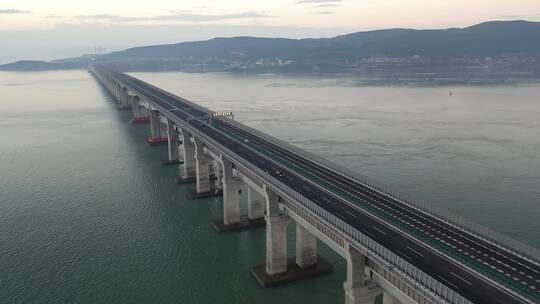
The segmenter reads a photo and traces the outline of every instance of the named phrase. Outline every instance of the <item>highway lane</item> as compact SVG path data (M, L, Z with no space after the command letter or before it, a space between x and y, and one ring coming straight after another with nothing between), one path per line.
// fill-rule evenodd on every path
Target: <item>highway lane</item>
M159 93L157 94L162 95L161 98L170 99L169 102L177 102L176 100L172 99L171 100L171 97L165 94L158 92L153 92L155 93ZM184 107L186 106L185 104Z
M406 230L424 239L436 239L444 245L441 249L457 255L463 260L476 266L480 266L482 270L488 269L487 274L493 275L493 271L505 283L511 282L526 290L534 296L540 285L537 279L540 272L538 265L514 255L509 257L510 253L473 235L468 234L432 216L420 212L409 206L325 167L317 164L310 160L282 148L244 130L233 126L227 128L233 128L242 135L239 139L248 138L249 142L244 144L252 145L254 149L261 148L262 152L279 151L281 155L273 155L274 159L278 158L282 161L286 161L289 168L296 167L303 172L309 169L313 180L328 189L337 189L338 193L346 193L350 195L341 195L346 198L360 201L365 205L369 205L382 211L382 216L393 221L400 221ZM227 124L226 119L220 124Z
M181 108L185 108L189 105L186 105L165 94L150 88L139 81L135 82L128 78L124 78L123 81L128 81L133 85L143 88L148 92L146 93L158 98L156 100L152 99L162 106L168 109L173 109L176 107ZM341 217L350 220L355 220L351 218L354 212L339 204L335 197L328 197L323 195L316 203L323 205L327 208L331 209L338 205L340 207L333 211ZM401 246L402 250L409 249L407 250L412 251L407 253L401 252L402 258L411 258L410 255L418 254L419 253L425 256L426 252L421 250L426 250L419 247ZM312 188L317 189L310 184L300 183L299 184L297 191L307 197L310 197L309 193L314 193ZM373 235L381 234L381 231L385 231L383 227L374 226L376 228L365 228L367 232ZM260 158L255 161L256 166L260 166L265 162ZM458 280L462 281L463 277L458 276L452 280ZM236 144L243 145L246 143L236 140ZM185 120L188 118L184 115L181 119ZM281 167L282 172L289 171ZM298 183L293 181L286 181L294 184ZM451 281L448 281L449 284L455 284ZM285 177L290 178L289 173ZM440 278L447 280L444 276ZM306 191L306 189L311 189L311 191ZM456 277L456 272L452 276ZM503 302L507 304L512 302ZM223 134L218 135L223 137ZM341 211L339 208L344 208ZM434 267L431 265L430 269ZM241 134L244 136L247 134ZM332 201L332 204L328 203ZM354 215L358 217L358 214Z
M229 138L222 133L198 121L194 121L190 124L239 155L246 160L257 166L329 212L374 239L380 244L417 267L450 287L474 303L491 303L496 304L527 303L516 298L471 274L461 266L431 250L427 247L364 212L356 207L343 201L286 168L265 157L235 140ZM410 253L405 253L407 248L412 249ZM278 171L285 174L281 175Z
M402 250L405 251L411 251L407 254L411 255L411 252L412 252L413 257L415 255L422 255L421 251L408 247L406 247ZM295 165L291 163L287 163L287 168L294 168L295 166ZM254 145L258 145L258 143L254 143L253 142L253 138L249 138L249 143L253 143L253 146ZM268 151L269 150L266 146L263 150ZM461 279L459 278L461 277L457 276L458 279ZM276 158L274 157L270 157L274 159ZM264 153L264 151L263 152L260 153ZM454 276L456 276L455 273ZM246 135L245 133L244 135ZM326 186L325 188L327 188ZM323 177L324 179L324 176ZM328 177L327 178L328 180Z
M395 217L399 213L401 216L400 221L408 226L413 228L413 232L421 231L424 235L419 236L429 241L435 239L442 238L441 243L445 244L446 250L455 251L454 254L462 255L461 260L469 262L477 263L485 273L486 266L495 270L499 280L507 280L510 278L510 283L519 284L524 284L524 287L536 288L534 277L530 273L530 269L534 273L536 265L526 265L522 267L523 263L528 263L528 261L518 262L501 254L501 249L495 246L495 251L485 245L492 245L481 240L480 241L486 244L481 244L464 237L462 231L455 231L455 228L444 223L435 218L427 221L429 223L425 225L426 219L418 214L418 210L406 210L402 202L394 201L368 188L358 189L360 185L354 181L346 181L347 185L344 191L347 192L355 187L354 191L360 191L359 195L363 196L362 201L368 199L372 201L371 205L375 204L379 204L379 206L372 206L380 209L380 201L384 201L383 208L383 215L390 215ZM340 179L342 183L344 177L330 170L326 170L326 172L319 172L320 168L315 168L315 171L319 177L328 180ZM153 92L168 100L168 102L177 103L178 101L165 94L158 92ZM253 136L240 129L236 129L235 132L243 132L242 136L248 137L255 141ZM495 258L491 257L486 253L482 251L484 248L501 257ZM257 141L256 143L267 148L268 144L262 141ZM167 108L172 108L168 103L161 105ZM483 249L474 248L478 244ZM296 156L294 161L298 161L300 157ZM498 268L499 264L507 269ZM306 162L306 159L300 159L300 162ZM480 255L487 257L483 259L479 257ZM280 148L273 145L272 149ZM403 217L409 218L405 221ZM182 108L187 108L184 104ZM332 175L332 179L327 178ZM409 233L412 229L407 229ZM516 282L514 282L514 278L517 278ZM284 151L286 154L291 152ZM391 203L394 207L389 206ZM434 227L431 226L435 223Z

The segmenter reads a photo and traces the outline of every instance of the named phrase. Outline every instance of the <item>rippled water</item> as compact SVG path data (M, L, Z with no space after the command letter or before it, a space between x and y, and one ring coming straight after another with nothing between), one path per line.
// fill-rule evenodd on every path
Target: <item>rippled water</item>
M108 97L85 71L31 73L0 73L0 295L0 303L273 303L341 303L343 299L344 260L321 245L321 253L335 265L336 271L331 275L275 289L261 289L248 273L249 266L264 262L264 229L219 235L210 228L210 221L221 215L219 198L192 202L185 197L192 186L177 186L172 181L177 172L175 167L162 167L158 162L167 155L165 147L151 148L145 142L148 127L128 125L129 113L116 111ZM353 78L299 76L159 73L133 73L138 77L216 110L232 110L238 120L342 164L430 204L448 209L535 246L540 247L540 87L476 87L428 88L357 87Z

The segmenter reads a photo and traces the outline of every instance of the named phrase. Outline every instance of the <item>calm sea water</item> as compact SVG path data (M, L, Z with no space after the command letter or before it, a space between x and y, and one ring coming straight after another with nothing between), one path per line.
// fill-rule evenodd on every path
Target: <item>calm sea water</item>
M165 147L149 147L145 142L148 127L128 125L129 113L117 111L107 95L84 70L34 73L0 73L0 303L276 303L343 303L344 260L321 245L320 253L335 265L335 272L331 275L274 289L261 289L248 273L249 267L264 262L264 229L219 235L210 226L211 220L221 215L220 199L190 201L185 195L193 186L178 186L172 183L178 168L160 166L159 161L167 156ZM133 73L138 77L213 109L233 111L236 119L346 166L422 201L454 212L534 246L540 246L540 87L469 87L433 88L357 87L353 78L343 77L160 73Z

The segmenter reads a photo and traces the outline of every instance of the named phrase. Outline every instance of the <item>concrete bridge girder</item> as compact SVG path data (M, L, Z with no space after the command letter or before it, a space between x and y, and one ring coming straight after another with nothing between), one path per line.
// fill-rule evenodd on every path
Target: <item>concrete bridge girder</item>
M373 303L375 299L382 291L380 287L366 278L366 271L365 266L367 262L367 257L351 245L345 243L345 256L347 263L347 275L346 280L343 285L345 293L345 304L358 304Z
M262 266L256 266L252 268L252 273L263 286L269 286L282 284L315 276L331 272L332 266L322 259L320 261L317 252L317 238L307 229L297 222L287 214L281 205L282 198L275 192L263 185L265 192L264 196L266 208L266 263ZM295 223L295 244L296 254L295 258L288 258L287 253L287 228L291 223Z
M213 161L214 166L213 171L216 178L215 185L215 190L223 190L223 225L228 226L241 223L240 206L240 194L242 183L246 183L248 190L248 214L247 218L250 220L256 220L264 217L264 197L257 192L262 190L256 189L252 189L252 185L257 188L261 188L245 177L240 177L239 169L226 157L222 153L217 153L206 146L202 149ZM248 226L252 223L244 223L243 226Z
M260 202L263 197L267 224L267 273L279 273L279 269L287 268L286 243L286 226L292 222L296 222L296 234L297 264L310 265L311 261L316 260L316 238L321 240L347 259L347 280L343 283L346 294L346 303L360 303L360 299L369 293L368 297L375 293L374 290L384 290L384 304L392 304L397 303L410 304L417 303L390 282L366 265L367 257L349 244L341 245L337 243L285 205L280 203L279 194L268 195L270 189L257 177L252 177L250 172L244 172L241 167L232 168L232 161L229 173L223 166L224 188L226 181L226 174L235 183L242 181L248 185L248 197L254 197L250 201ZM157 113L157 120L159 124L165 122L169 143L174 142L174 138L181 137L184 157L184 176L197 176L197 184L201 183L199 177L209 177L209 164L206 173L199 168L204 159L208 164L212 159L217 160L217 153L204 146L202 140L190 136L189 131L183 127L175 126L170 120L162 118L161 113ZM149 109L151 113L158 110L147 101L133 93L125 95L125 87L118 82L108 81L110 89L120 103L124 95L127 100L131 99L130 107L137 103L141 109ZM180 154L170 147L169 154ZM368 282L366 279L366 273L372 278ZM200 187L196 186L198 193ZM224 156L220 154L219 159ZM285 251L283 258L283 247Z
M339 244L327 236L302 217L297 214L287 207L283 205L279 207L284 210L285 213L297 223L297 225L301 225L305 229L315 236L316 238L324 243L333 250L344 258L346 257L344 247Z
M140 106L145 108L149 111L150 111L152 107L150 105L145 99L141 98L140 99Z
M169 124L169 120L162 114L160 112L159 119L160 123L167 125Z
M307 221L305 215L301 216L286 204L280 203L280 209L286 213L288 217L294 220L297 226L299 225L316 237L337 253L347 260L347 247L358 252L361 256L365 257L363 270L356 270L358 274L363 271L364 275L364 280L365 286L359 285L358 290L347 289L347 282L344 282L344 290L349 292L350 298L347 303L373 303L369 301L382 292L386 293L384 304L416 304L417 302L372 269L369 265L372 263L362 251L354 248L353 246L347 243L342 239L333 239L327 236L322 230L328 230L314 227L315 217ZM349 265L348 272L355 267L354 265ZM369 277L370 283L365 283ZM431 303L424 300L425 303Z

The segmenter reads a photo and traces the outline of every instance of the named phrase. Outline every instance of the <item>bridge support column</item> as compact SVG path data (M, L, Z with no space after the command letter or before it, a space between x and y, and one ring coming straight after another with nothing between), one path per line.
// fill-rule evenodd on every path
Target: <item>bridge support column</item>
M298 223L296 226L296 264L302 268L307 268L313 266L317 263L317 251L316 249L317 241L316 237L300 225Z
M140 124L149 122L149 119L144 108L144 115L143 113L143 109L140 104L140 99L138 96L134 95L132 97L132 113L133 113L131 121L132 124Z
M215 187L216 193L223 193L223 167L218 161L214 161L214 175L216 178L215 183Z
M159 122L158 111L154 110L152 110L151 109L149 118L150 120L150 132L151 138L158 138L159 136Z
M179 184L192 183L196 182L196 170L195 163L196 165L195 154L195 148L194 144L190 141L190 135L188 131L182 128L181 132L181 136L183 155L183 175L177 178L177 183Z
M265 202L267 211L266 220L266 261L265 265L260 266L256 270L257 266L252 269L252 273L264 287L264 277L270 277L279 274L287 273L287 229L288 225L291 221L289 217L281 213L279 207L279 197L275 192L265 187Z
M120 84L119 86L119 95L118 102L120 106L123 104L124 93L124 89Z
M115 95L117 104L120 105L121 101L121 88L119 84L116 84L115 87L116 88L115 93L116 93Z
M240 222L240 204L241 180L233 176L232 163L228 160L222 157L223 171L223 222L226 226Z
M122 110L126 110L131 109L130 105L128 103L128 91L126 87L121 87L120 100L119 98L120 104L120 109Z
M253 267L251 273L263 287L272 287L286 284L292 282L313 277L331 272L332 268L330 264L326 263L316 263L317 259L315 259L315 263L307 267L309 260L313 261L313 257L307 258L314 251L315 247L311 250L308 248L302 248L297 254L304 255L300 259L302 264L306 264L306 269L298 266L295 258L288 259L287 254L287 226L292 221L286 214L282 214L279 207L279 196L271 190L264 186L266 193L266 207L267 211L266 218L266 264ZM311 244L312 241L307 234L300 233L300 244L297 243L297 248L302 245L307 244Z
M242 181L237 177L233 176L232 163L228 160L222 157L221 162L223 169L223 219L217 219L213 221L213 226L217 232L229 232L242 230L265 225L265 220L262 218L252 220L245 216L240 216L240 194Z
M114 98L117 99L117 91L116 84L115 82L111 80L111 91Z
M190 197L193 199L203 198L213 196L215 196L215 193L211 191L210 178L210 172L209 168L210 162L210 157L204 153L203 146L204 148L203 142L196 138L194 138L195 152L196 186L196 190L190 193Z
M209 157L204 154L203 147L203 143L199 140L195 138L195 149L196 171L196 188L197 194L200 194L210 192L210 186L209 165Z
M153 146L156 145L163 145L168 143L168 139L167 138L162 136L161 124L159 118L159 112L156 110L150 110L150 128L151 134L148 140L148 143Z
M385 304L400 304L400 303L395 297L385 290L383 290L383 299L382 303Z
M250 187L248 187L248 217L251 221L252 220L260 219L264 217L265 203L265 198L261 195L255 190Z
M179 152L179 133L174 124L172 120L167 120L167 126L168 148L168 159L162 161L162 165L177 165L181 163Z
M266 221L266 274L271 276L279 274L286 273L288 269L287 244L287 230L288 224L292 221L285 215L280 215L278 216L269 216Z
M253 208L248 201L248 212L248 216L240 214L240 197L242 181L240 178L233 176L233 164L222 156L221 158L221 162L217 162L223 169L223 199L224 215L223 219L217 219L213 221L212 225L217 232L228 232L244 230L252 228L264 226L266 222L264 218L264 211L265 201L263 197L259 195L261 197L259 201L261 211L259 212L261 215L257 217L250 217L250 210ZM219 176L218 171L215 176ZM248 199L250 195L248 189ZM219 193L217 189L215 193Z
M161 138L162 138L166 141L165 142L164 144L168 144L168 124L167 122L163 122L160 116L159 125L159 131Z
M118 90L117 84L114 82L112 82L112 95L114 96L115 100L118 104L119 100L118 102L119 99Z
M147 108L142 106L140 107L141 117L143 119L147 121L144 121L149 123L150 119L150 110Z
M345 297L345 304L362 304L373 303L375 299L381 292L381 288L370 282L368 283L365 276L365 266L368 259L356 249L348 244L345 244L345 251L347 263L347 278L344 283Z

